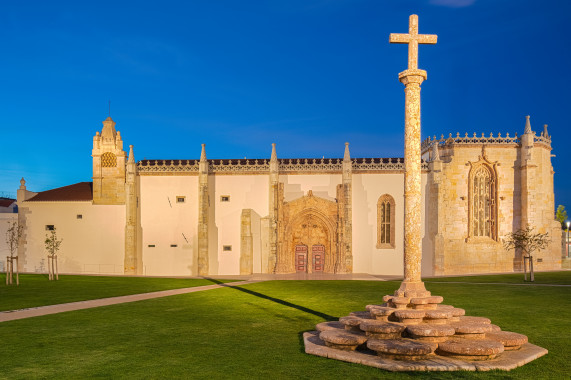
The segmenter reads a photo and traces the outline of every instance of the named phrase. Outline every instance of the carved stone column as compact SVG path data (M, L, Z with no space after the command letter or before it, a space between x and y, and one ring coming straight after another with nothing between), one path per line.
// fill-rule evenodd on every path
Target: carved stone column
M421 162L420 113L420 85L426 77L426 72L422 70L407 70L399 74L399 79L405 86L405 148L404 152L405 168L404 200L405 210L404 255L404 280L400 290L409 290L411 286L415 290L423 290L424 286L421 280L421 260L422 256L421 233Z
M199 164L199 179L198 200L199 204L198 227L198 276L205 276L209 274L208 247L208 219L209 205L208 182L208 164L205 151L205 144L202 144L201 158Z
M420 127L420 85L427 77L427 72L418 68L418 44L435 44L437 40L437 35L426 35L418 34L418 15L410 15L409 20L409 34L390 34L390 43L399 43L408 44L408 69L399 74L399 79L405 86L405 170L404 199L405 203L404 260L404 279L399 289L395 292L395 296L422 297L428 295L421 278L421 264L422 252L421 229L422 222L421 215L421 150Z

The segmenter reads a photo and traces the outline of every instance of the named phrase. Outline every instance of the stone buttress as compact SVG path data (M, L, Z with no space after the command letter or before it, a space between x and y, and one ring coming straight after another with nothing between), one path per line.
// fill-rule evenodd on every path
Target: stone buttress
M199 177L198 200L199 204L198 213L198 276L204 276L209 274L208 237L208 222L209 204L208 181L208 163L205 151L205 144L202 144L202 148L199 166Z
M138 199L137 168L133 152L133 146L130 145L129 155L126 167L125 195L126 215L125 238L124 274L139 275L143 274L142 267L142 259L138 253L138 238L141 233L140 228L140 219L138 205Z

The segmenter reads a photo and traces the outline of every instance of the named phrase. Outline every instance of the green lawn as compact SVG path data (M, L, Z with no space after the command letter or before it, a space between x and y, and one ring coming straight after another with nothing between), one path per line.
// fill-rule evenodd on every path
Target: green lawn
M226 288L125 304L0 323L0 377L13 379L48 378L195 378L340 379L344 378L361 379L379 378L402 379L427 377L441 379L476 378L565 379L571 371L569 343L571 339L571 319L568 315L571 305L570 288L558 286L520 286L485 284L426 283L433 294L445 296L445 303L466 309L468 315L486 316L503 329L527 334L531 342L549 349L549 354L521 368L508 372L495 371L484 373L455 372L449 373L389 373L373 368L308 355L303 352L302 333L313 329L315 324L325 320L332 320L356 310L362 310L367 303L381 302L381 296L394 292L397 282L340 281L271 281L242 286L238 289ZM10 293L7 298L17 297L16 293ZM561 276L571 276L570 271Z
M213 280L199 279L187 279L128 277L84 276L77 276L65 275L59 276L59 281L48 281L47 275L33 274L20 274L20 286L13 285L5 286L5 276L3 272L0 276L0 311L11 310L87 300L149 292L214 284Z
M528 281L524 281L524 273L510 274L489 275L481 276L449 277L429 278L423 280L426 282L461 282L484 283L499 283L522 284L548 284L571 285L571 271L562 271L558 272L534 272L534 282L529 282L530 276L528 273Z

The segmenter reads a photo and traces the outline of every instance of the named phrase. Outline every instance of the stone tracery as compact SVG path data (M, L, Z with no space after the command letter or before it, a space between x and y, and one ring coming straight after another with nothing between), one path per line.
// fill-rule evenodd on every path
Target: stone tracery
M379 249L395 248L395 202L393 197L388 194L383 194L379 199L377 203L377 243L376 247Z
M483 153L478 162L473 163L469 162L470 168L468 187L468 210L468 239L482 237L487 237L497 241L498 236L497 225L497 211L498 203L497 199L498 179L496 167L497 164L490 162L485 154L485 148L483 148Z

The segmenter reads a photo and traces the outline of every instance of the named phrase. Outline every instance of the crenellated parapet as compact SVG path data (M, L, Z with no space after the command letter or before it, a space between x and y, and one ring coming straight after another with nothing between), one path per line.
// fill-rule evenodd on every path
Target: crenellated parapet
M430 136L421 142L421 148L422 154L424 154L432 149L435 144L441 147L453 145L501 145L514 146L521 145L521 137L516 132L514 136L512 136L508 133L504 136L499 132L495 137L492 132L488 137L483 133L479 137L475 132L471 137L467 132L462 137L459 132L454 136L450 133L447 138L442 135L439 139L435 136L431 138ZM536 132L532 132L534 145L539 145L551 149L551 136L547 134L546 129L538 136Z
M289 159L278 159L278 170L280 174L305 174L320 173L341 174L343 170L343 159L337 158L299 158ZM209 159L208 164L208 173L223 174L263 174L268 175L270 171L270 159ZM199 169L199 160L142 160L137 163L137 170L140 175L198 175ZM404 158L351 158L352 173L377 172L404 172ZM422 170L428 170L428 163L422 163Z

